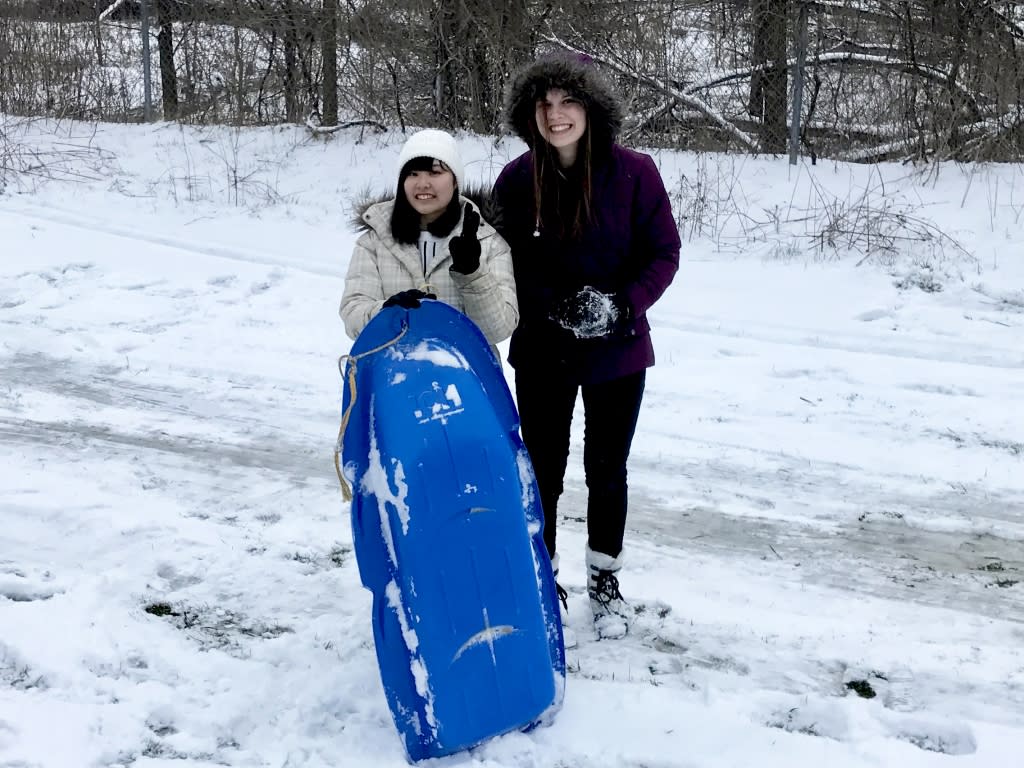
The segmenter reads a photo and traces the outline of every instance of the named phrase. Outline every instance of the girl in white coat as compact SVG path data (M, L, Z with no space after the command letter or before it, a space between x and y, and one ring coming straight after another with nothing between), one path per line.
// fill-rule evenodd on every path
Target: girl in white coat
M370 205L360 216L360 227L366 231L358 238L348 269L340 310L347 334L354 340L368 323L384 306L418 307L420 298L436 298L465 313L480 329L491 346L508 338L517 326L519 315L509 246L487 221L482 220L477 206L459 192L464 189L464 169L454 137L440 130L424 130L410 136L400 152L396 197Z

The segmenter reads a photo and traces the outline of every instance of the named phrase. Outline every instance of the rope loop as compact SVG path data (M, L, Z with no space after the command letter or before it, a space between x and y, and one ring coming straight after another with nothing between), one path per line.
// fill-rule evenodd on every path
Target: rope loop
M357 371L359 361L396 344L408 331L408 320L403 318L401 331L392 339L374 348L357 355L345 354L338 357L338 369L343 379L347 381L350 396L348 405L344 410L342 416L334 452L334 464L341 488L344 501L350 503L353 497L351 488L344 476L341 466L341 454L344 437L358 395L357 386ZM346 362L348 366L348 372L347 377L345 371Z

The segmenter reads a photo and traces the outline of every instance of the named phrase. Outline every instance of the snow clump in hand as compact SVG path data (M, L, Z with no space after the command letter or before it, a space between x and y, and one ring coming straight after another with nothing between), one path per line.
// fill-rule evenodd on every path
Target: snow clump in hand
M577 338L586 339L598 338L607 335L613 331L619 319L619 310L612 295L606 294L591 287L587 286L561 303L554 316L555 321L562 327L572 332Z

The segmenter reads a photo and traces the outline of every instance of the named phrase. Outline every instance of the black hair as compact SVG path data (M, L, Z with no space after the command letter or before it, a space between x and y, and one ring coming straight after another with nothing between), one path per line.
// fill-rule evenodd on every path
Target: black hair
M413 171L432 171L435 167L435 163L439 163L444 169L451 171L442 161L429 157L416 157L405 163L400 172L391 220L391 233L396 242L407 244L418 244L421 228L421 216L410 204L404 190L404 182ZM461 215L458 184L456 180L452 198L442 214L427 226L427 231L437 237L446 237L455 229Z

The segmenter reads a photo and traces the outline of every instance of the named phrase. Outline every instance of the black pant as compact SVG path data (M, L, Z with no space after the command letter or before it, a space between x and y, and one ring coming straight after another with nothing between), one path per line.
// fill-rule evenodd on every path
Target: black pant
M571 421L578 392L582 387L585 421L583 461L588 492L587 519L589 546L595 551L617 557L622 549L627 511L627 462L645 386L646 371L596 384L584 385L561 380L547 372L517 372L515 376L517 400L523 439L531 459L537 480L544 517L544 539L550 556L556 552L557 503L562 491L569 450Z

